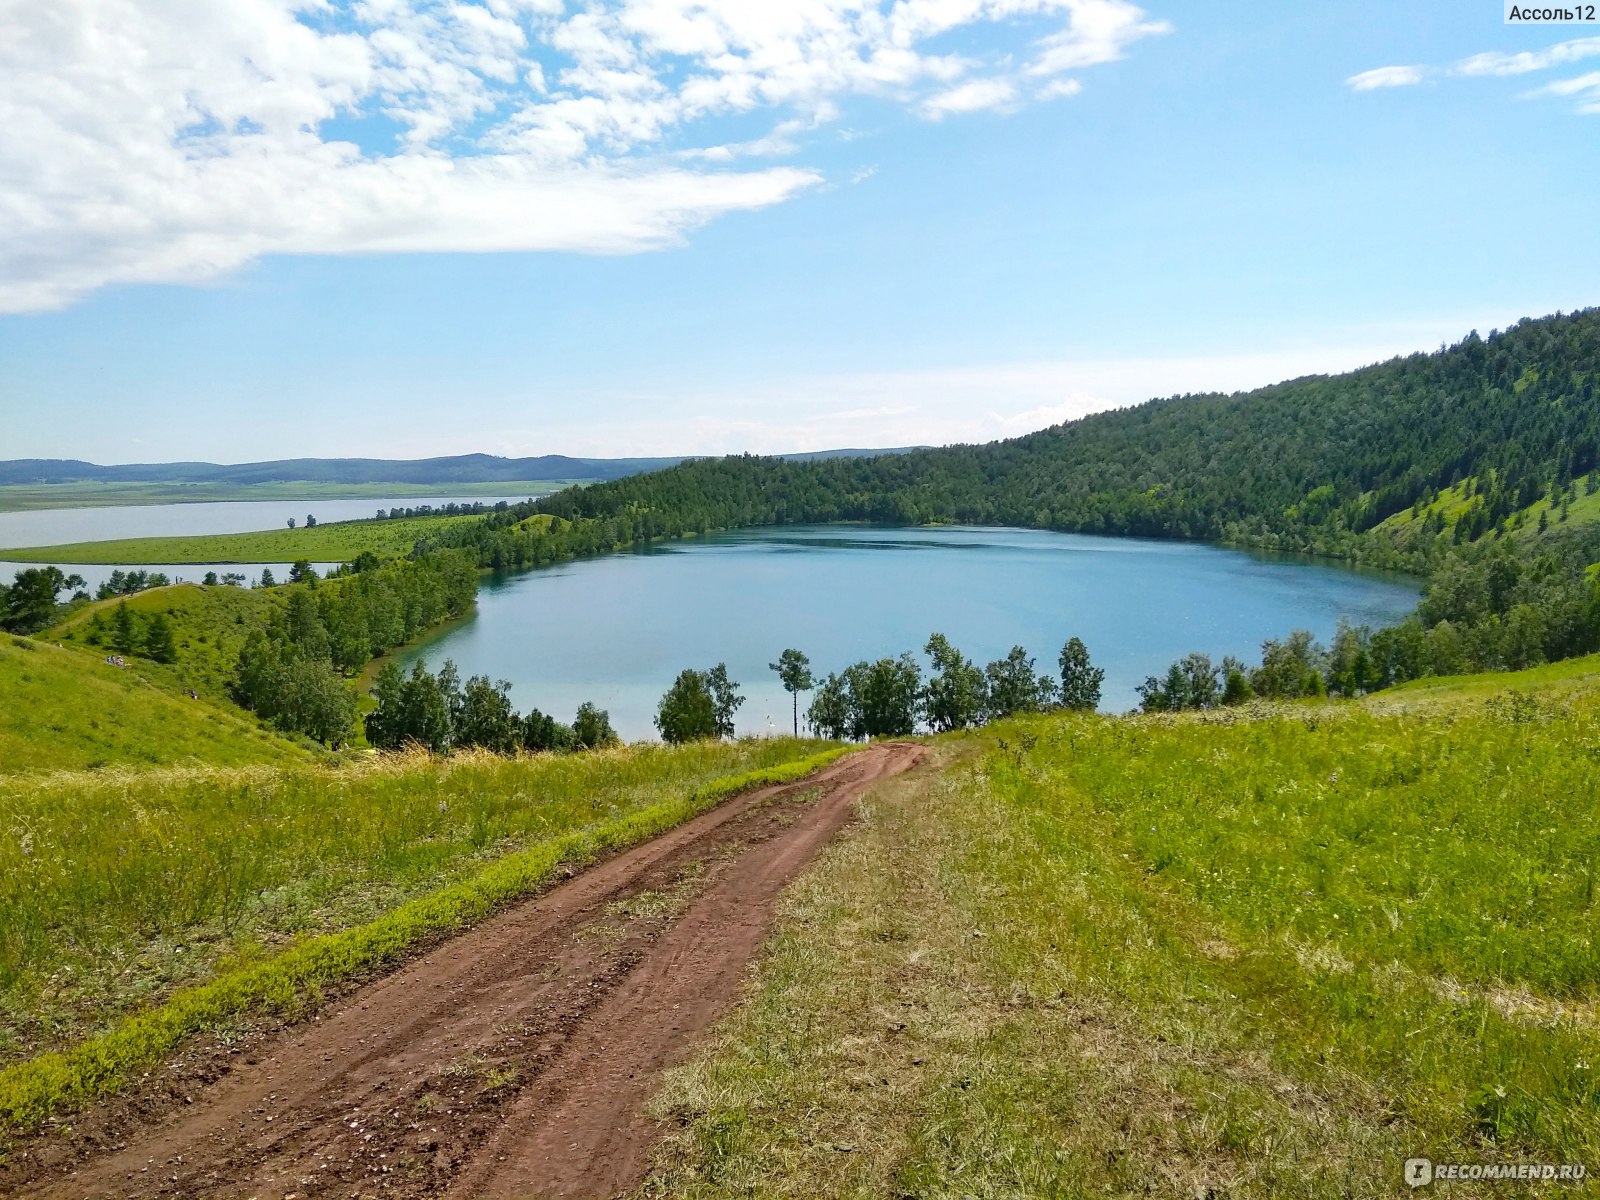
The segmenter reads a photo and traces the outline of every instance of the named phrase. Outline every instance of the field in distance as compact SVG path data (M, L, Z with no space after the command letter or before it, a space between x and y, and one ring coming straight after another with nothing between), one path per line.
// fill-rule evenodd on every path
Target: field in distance
M0 512L69 508L216 502L299 500L311 501L354 498L429 497L537 497L572 486L595 482L591 479L576 478L555 480L418 483L392 483L274 482L249 484L229 483L156 483L84 481L52 484L0 484Z
M0 560L23 562L116 565L175 565L310 561L315 562L347 562L368 551L383 559L409 554L418 540L460 523L477 519L471 516L430 516L341 522L243 533L141 538L87 542L0 551Z

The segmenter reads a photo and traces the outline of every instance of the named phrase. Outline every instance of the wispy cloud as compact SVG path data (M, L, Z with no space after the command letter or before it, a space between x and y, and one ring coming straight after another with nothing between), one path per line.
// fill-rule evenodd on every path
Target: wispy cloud
M1556 44L1543 50L1510 54L1495 52L1477 54L1454 65L1453 73L1465 76L1504 76L1525 74L1567 64L1600 55L1600 37L1589 37Z
M1600 37L1588 37L1555 44L1541 50L1512 53L1486 52L1470 56L1445 67L1414 65L1382 67L1352 75L1345 80L1346 85L1358 92L1417 85L1430 79L1442 77L1475 78L1516 76L1553 69L1600 55ZM1584 113L1600 112L1591 74L1552 84L1524 93L1524 97L1541 96L1575 96L1581 99L1577 110Z
M1007 79L983 79L968 82L938 93L925 100L920 107L921 114L930 119L937 120L950 115L968 113L991 109L1006 109L1014 106L1018 95L1016 85Z
M1353 90L1362 92L1386 88L1413 86L1423 82L1425 75L1424 69L1417 66L1404 65L1378 68L1350 76L1345 82Z
M1048 100L1075 96L1082 92L1084 86L1080 80L1073 78L1053 80L1037 91L1036 97L1041 100Z
M1557 81L1531 92L1530 96L1547 95L1578 98L1578 111L1587 114L1600 114L1600 70L1565 80Z
M722 214L779 204L823 182L815 167L756 165L748 160L800 154L811 131L838 118L847 97L875 97L936 119L963 112L1000 111L1082 86L1061 75L1115 60L1168 25L1126 0L610 0L568 6L561 0L353 0L337 7L322 0L58 0L50 4L0 0L0 313L58 307L111 282L204 280L266 254L534 250L627 253L668 245ZM1055 21L1055 30L1019 52L959 51L961 32L1023 16ZM769 134L746 142L716 139L718 122L770 115ZM388 141L351 132L380 125Z

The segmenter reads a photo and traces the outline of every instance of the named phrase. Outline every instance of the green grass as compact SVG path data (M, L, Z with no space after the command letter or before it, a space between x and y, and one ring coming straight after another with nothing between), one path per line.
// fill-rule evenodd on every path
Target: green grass
M1547 496L1507 517L1509 535L1521 539L1539 537L1539 519L1544 515L1550 532L1574 529L1600 521L1600 492L1588 494L1580 480L1576 498L1569 503L1566 522L1560 521L1560 503L1551 504ZM1469 478L1447 488L1431 503L1415 514L1408 508L1387 518L1374 528L1374 532L1384 532L1402 543L1418 537L1422 521L1436 511L1442 513L1445 521L1444 529L1436 537L1448 538L1458 518L1468 511L1473 502L1467 495Z
M305 759L308 753L259 727L256 721L239 710L195 701L153 685L131 669L119 669L83 653L24 638L0 634L0 773L39 772L190 762L229 765L253 763L288 763ZM0 838L7 831L0 820Z
M192 688L204 698L237 714L243 712L228 703L228 688L237 667L239 653L249 633L282 611L287 602L283 590L185 584L149 589L124 599L142 623L159 612L171 620L177 652L175 663L163 664L135 656L126 656L126 671L177 696ZM65 620L40 634L39 639L92 656L85 669L94 669L109 651L88 643L89 626L98 613L108 623L122 599L100 600L75 611Z
M317 482L281 482L257 484L111 483L12 484L0 486L0 512L60 508L235 501L307 501L367 497L376 499L446 497L536 497L567 487L595 481L580 479L438 484L392 483L337 484Z
M439 762L418 754L334 767L205 769L0 780L0 1060L17 1064L53 1050L66 1055L0 1074L0 1119L26 1123L65 1098L104 1090L186 1034L259 1003L283 1012L314 997L316 989L468 922L543 881L553 866L648 836L752 782L785 780L814 768L821 743L766 738L727 744L628 748L582 755L508 759L476 754Z
M951 766L874 792L865 819L791 895L747 1001L698 1060L671 1075L654 1108L674 1129L647 1194L695 1197L766 1195L963 1197L1179 1195L1382 1197L1399 1192L1403 1160L1600 1163L1600 923L1594 875L1600 867L1599 695L1535 679L1523 699L1459 684L1453 709L1315 704L1193 718L1042 717L939 743ZM1489 1194L1497 1185L1454 1184L1451 1195Z
M1431 705L1457 707L1466 699L1485 699L1509 692L1534 690L1548 699L1561 693L1590 691L1600 688L1600 653L1563 660L1517 671L1492 672L1458 676L1430 676L1409 681L1373 694L1362 702L1366 707L1378 710L1413 708Z
M418 540L454 525L478 519L470 516L351 521L245 533L125 539L0 550L0 559L12 561L117 565L280 563L304 559L313 562L348 562L367 550L384 559L409 554Z
M1448 535L1456 520L1470 508L1472 500L1467 496L1467 486L1474 481L1470 477L1441 491L1437 499L1427 505L1417 514L1408 508L1392 515L1374 527L1374 532L1383 532L1405 539L1415 536L1420 528L1422 521L1437 511L1442 513L1446 523L1444 533Z

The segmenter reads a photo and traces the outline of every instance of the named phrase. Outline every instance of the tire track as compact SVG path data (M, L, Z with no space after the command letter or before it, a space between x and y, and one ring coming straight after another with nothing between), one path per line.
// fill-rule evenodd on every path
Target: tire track
M737 1000L742 976L769 931L778 894L850 817L853 804L873 782L913 767L924 752L914 744L883 743L841 760L806 781L747 793L514 907L342 999L307 1023L274 1034L244 1062L165 1113L119 1132L114 1150L70 1146L62 1163L0 1180L20 1196L60 1198L208 1196L297 1197L341 1196L582 1197L614 1195L643 1179L657 1132L642 1110L661 1070L682 1060L704 1031Z

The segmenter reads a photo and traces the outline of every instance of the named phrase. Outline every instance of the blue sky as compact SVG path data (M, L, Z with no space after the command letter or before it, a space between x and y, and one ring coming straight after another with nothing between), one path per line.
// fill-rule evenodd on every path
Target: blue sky
M1595 304L1600 273L1600 28L1505 26L1498 0L1297 4L1097 0L797 0L793 3L513 0L448 5L381 0L317 11L282 0L150 0L128 8L71 0L22 12L23 35L0 49L0 108L12 133L0 146L0 457L81 457L103 462L462 453L674 454L986 440L1155 395L1258 384L1362 363L1534 315ZM106 70L107 55L146 66L120 75Z

